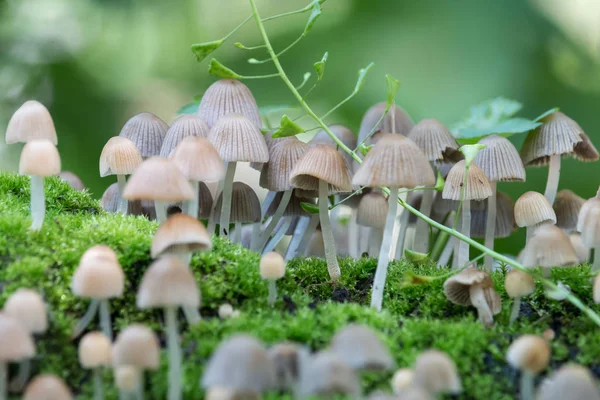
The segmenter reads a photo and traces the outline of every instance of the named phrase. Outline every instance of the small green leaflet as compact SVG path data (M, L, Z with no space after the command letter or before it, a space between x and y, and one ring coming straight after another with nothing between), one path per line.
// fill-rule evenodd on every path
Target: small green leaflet
M280 122L280 125L271 137L276 138L280 138L294 136L301 133L306 132L302 128L290 119L287 115L283 115Z
M366 145L363 143L361 143L358 149L363 156L366 156L368 152L372 149L374 145Z
M385 75L387 90L386 105L386 109L389 109L394 102L395 102L395 98L399 90L401 85L400 81L399 81L388 74Z
M311 77L311 73L310 72L306 72L303 76L303 80L301 84L296 87L296 90L299 90L303 88L310 78Z
M407 260L417 265L425 263L428 259L430 254L417 252L409 249L405 249L404 251L405 257Z
M410 271L405 273L404 274L400 282L400 289L404 288L420 285L428 284L436 279L434 277L419 275L417 275Z
M322 12L321 10L320 1L316 0L313 0L313 2L311 14L308 20L303 33L303 36L306 36Z
M555 107L548 110L539 116L535 119L535 122L541 122L542 119L555 112L559 111L559 107Z
M226 67L214 58L210 61L208 73L212 75L221 78L225 78L242 79L243 77L232 70Z
M305 202L301 202L300 205L304 211L305 210L307 213L311 214L315 214L319 213L319 209L318 206L312 203Z
M325 64L327 60L328 56L328 51L327 53L326 51L321 60L313 64L313 66L317 74L317 79L319 82L323 78L325 70Z
M445 181L440 171L438 169L437 171L437 177L435 186L435 190L439 192L442 192L445 184Z
M461 146L458 150L464 155L465 161L465 168L469 168L469 167L475 159L479 151L486 147L486 145L478 143L479 144L469 144Z
M354 91L354 93L358 93L358 92L364 83L366 76L369 71L375 64L372 62L364 68L360 69L359 72L359 76Z
M190 47L192 51L196 57L198 62L202 61L209 55L217 49L224 43L223 39L214 41L194 44Z

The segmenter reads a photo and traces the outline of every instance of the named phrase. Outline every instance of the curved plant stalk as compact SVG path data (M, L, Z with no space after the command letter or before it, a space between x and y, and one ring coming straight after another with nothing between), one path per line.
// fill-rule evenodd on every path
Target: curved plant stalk
M336 281L340 278L341 273L337 259L335 244L331 223L329 216L329 207L328 188L329 184L326 181L319 179L319 195L318 199L319 207L319 216L323 237L326 261L329 274L332 281Z

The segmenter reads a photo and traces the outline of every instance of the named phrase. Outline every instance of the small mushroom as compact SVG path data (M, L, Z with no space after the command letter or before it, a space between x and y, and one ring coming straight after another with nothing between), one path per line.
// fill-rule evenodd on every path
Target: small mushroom
M398 395L412 387L414 383L414 373L412 369L406 368L401 368L396 371L393 376L391 381L391 385L394 393Z
M178 256L185 264L189 264L193 252L207 251L212 248L212 243L210 236L202 223L195 218L186 214L174 214L165 221L156 231L153 238L151 248L151 257L155 259L164 255L169 254Z
M536 400L562 400L567 399L596 400L600 400L600 395L593 374L586 368L572 363L568 363L553 373L543 381L538 390Z
M19 320L0 312L0 347L0 399L7 399L6 395L8 372L8 363L32 358L35 354L35 345L32 337L25 326Z
M582 242L585 247L594 249L594 261L592 267L592 272L595 273L600 271L600 201L596 201L599 199L593 198L592 200L588 200L585 211L580 213L577 225L578 229L581 233Z
M527 236L526 243L528 243L532 236L536 228L544 224L556 224L556 215L552 206L545 197L539 193L532 191L528 191L519 197L516 202L514 207L515 221L519 227L526 227L527 231Z
M169 158L176 148L185 138L192 137L200 137L207 138L209 133L209 128L207 123L196 115L192 114L184 114L177 118L168 129L160 150L160 157Z
M119 207L122 199L118 185L118 183L113 183L105 190L101 198L100 203L103 209L108 212L115 213L119 211ZM127 215L145 215L144 210L140 201L128 201L128 208ZM152 206L152 216L148 215L146 216L150 219L155 219L154 213L154 209Z
M388 200L381 192L376 191L365 194L361 198L357 210L357 225L369 228L369 233L362 232L361 237L361 242L369 242L367 243L361 243L361 249L360 254L364 248L371 256L375 256L380 251L385 225L386 217L388 213Z
M86 188L83 182L79 176L74 173L70 171L63 171L58 174L60 179L66 182L74 189L80 191L84 191Z
M438 396L442 394L459 394L463 391L460 376L459 376L454 362L446 353L436 350L431 349L423 352L416 358L414 369L414 382L415 386L426 390L432 396Z
M229 220L235 223L236 227L233 241L241 244L242 234L241 228L243 223L256 223L260 222L261 214L261 209L260 202L256 193L250 186L242 182L233 182L231 190L230 207L230 213ZM215 201L215 211L214 218L218 220L222 215L221 213L223 201L223 193L221 193Z
M329 350L338 355L344 362L357 371L383 371L390 370L395 364L387 348L372 329L366 326L357 324L351 324L339 330L332 339Z
M41 374L32 380L28 385L23 395L23 400L71 400L73 399L71 391L62 379L55 375L49 374Z
M283 257L278 252L270 252L263 255L260 261L259 267L261 278L269 281L269 286L268 303L272 308L277 298L277 290L276 281L284 277L286 269L286 263Z
M274 365L276 377L276 387L281 390L288 390L296 393L300 377L304 372L307 365L310 359L310 353L308 349L303 346L293 343L284 342L275 345L268 350L268 355L272 360Z
M512 325L519 316L521 302L521 298L532 294L535 290L535 281L531 275L517 269L513 269L506 274L505 279L505 289L508 296L513 299L513 304L510 316L509 324Z
M554 225L546 224L537 228L521 254L521 262L524 266L529 268L542 267L544 275L549 276L551 267L564 267L574 265L578 263L577 255L566 233Z
M233 113L241 114L260 129L262 126L262 121L257 104L249 88L243 83L234 79L222 79L212 84L205 92L202 98L199 106L197 115L203 120L207 122L208 126L211 128L221 119Z
M119 136L124 137L132 141L136 146L144 159L159 155L163 141L169 127L165 122L152 113L144 112L134 116L127 121L120 132Z
M338 394L343 395L349 395L356 399L360 398L361 394L361 388L359 380L353 368L348 365L343 360L337 353L325 350L313 355L300 379L299 387L299 399L305 399L311 396L330 396Z
M130 365L123 365L121 366L115 367L114 374L115 386L119 389L120 398L127 398L130 393L137 393L137 398L139 399L143 398L143 390L142 386L143 372L137 367Z
M581 197L569 190L560 190L558 193L553 206L556 216L556 225L568 233L576 232L577 223L577 219L581 208L586 201Z
M374 105L367 110L362 119L359 130L357 142L368 145L375 144L381 137L381 132L389 132L398 133L406 136L415 125L408 113L399 106L395 105L385 114L387 106L385 102L381 102Z
M234 310L231 304L226 303L219 305L218 311L218 315L220 319L224 320L232 317Z
M28 100L20 108L16 110L9 121L5 134L5 138L6 144L25 143L35 140L48 140L55 145L57 144L57 137L55 127L51 115L45 106L37 101L33 100Z
M110 366L111 360L111 351L112 345L109 339L101 332L90 332L83 336L79 343L78 352L80 365L84 368L93 370L94 392L94 400L102 400L104 397L104 392L102 374L102 368Z
M551 351L546 339L533 335L523 335L511 343L507 351L506 359L511 366L521 371L520 392L522 400L535 400L535 376L547 368L550 361Z

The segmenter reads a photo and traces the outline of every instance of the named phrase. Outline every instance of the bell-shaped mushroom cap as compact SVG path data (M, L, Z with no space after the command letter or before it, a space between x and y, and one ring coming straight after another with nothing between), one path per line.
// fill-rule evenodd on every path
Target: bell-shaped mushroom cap
M593 290L593 301L600 304L600 274L597 274L595 278L594 277Z
M449 301L455 304L463 306L471 306L470 293L471 286L478 285L485 289L488 288L493 288L493 282L489 273L478 269L474 267L469 267L447 279L444 283L444 292Z
M117 212L121 198L118 183L113 183L106 189L101 198L100 203L103 209L108 212ZM143 215L143 209L140 201L137 200L133 201L128 201L128 215Z
M134 116L127 121L120 132L119 136L130 139L137 147L142 157L146 158L159 155L165 137L169 126L162 120L152 113L144 112Z
M584 133L581 127L573 120L561 112L556 111L541 119L542 125L529 133L526 138L521 149L521 157L525 166L540 166L548 164L551 155L560 155L573 153L575 146L583 140L581 136Z
M212 244L210 236L202 223L195 218L186 214L179 214L171 215L164 223L160 225L156 232L152 241L151 252L152 259L168 253L173 254L185 252L195 252L208 250L212 248Z
M551 352L550 348L546 340L536 335L523 335L511 343L507 350L506 358L508 362L512 367L528 373L532 375L536 375L547 368L550 360Z
M600 201L589 202L593 205L586 207L586 213L580 213L578 225L581 229L581 237L583 245L589 248L600 248ZM594 257L600 257L600 255L594 255ZM582 218L582 214L584 214L584 218Z
M314 201L311 199L307 199L301 198L296 196L297 190L294 190L288 204L285 209L283 216L286 217L291 217L308 216L308 213L302 208L301 203L305 202L308 203L314 204ZM280 203L283 196L283 192L278 192L275 196L273 201L270 205L265 214L268 217L274 215Z
M408 138L417 144L429 161L436 162L456 162L463 158L461 153L458 150L459 146L456 140L448 128L436 119L423 119L408 132Z
M399 134L384 134L374 147L367 154L351 182L355 185L377 187L385 186L410 189L419 186L435 186L435 177L429 162L421 150L414 142Z
M214 147L206 138L200 137L186 137L181 141L172 154L170 159L179 169L188 180L195 181L221 181L225 176L225 169L221 158Z
M580 136L582 139L582 141L576 144L573 153L573 157L580 161L585 162L593 162L598 160L600 156L599 152L591 142L588 136L584 132Z
M202 119L207 122L209 127L213 126L222 118L232 113L240 114L244 116L260 129L262 126L262 122L257 104L251 92L247 86L238 80L230 79L221 79L210 86L204 94L201 100L198 111L198 116Z
M482 169L473 162L469 167L467 173L466 185L464 193L464 200L484 200L491 196L492 192L488 179ZM442 195L443 199L460 200L465 174L465 161L461 160L453 166L447 176Z
M577 219L581 208L585 202L585 199L577 195L573 192L565 189L558 192L553 205L556 217L556 224L558 227L567 231L575 231L577 226Z
M59 174L61 169L61 160L58 150L52 142L48 140L41 139L37 140L28 141L23 148L20 156L19 167L19 175L33 175L42 177L46 177Z
M70 171L61 171L58 176L64 181L68 183L72 188L79 191L83 191L86 188L83 182L78 175Z
M70 390L62 379L52 374L41 374L34 378L27 386L23 395L23 400L70 400L73 398Z
M34 290L24 288L20 288L9 296L6 301L2 310L4 314L18 320L30 333L35 334L43 333L47 330L48 326L47 310L43 298Z
M373 144L380 138L379 132L392 132L407 135L414 126L414 123L410 116L401 107L394 105L385 116L381 122L379 122L385 111L386 107L386 103L382 102L376 104L367 110L362 119L359 131L357 143L361 143L371 131L375 132L365 144ZM395 129L392 129L392 120L395 121ZM392 119L392 112L395 112L394 118Z
M348 128L342 125L330 125L328 127L342 143L351 149L355 148L357 144L357 136ZM315 135L310 142L311 145L322 144L336 146L335 142L329 135L325 130L321 129Z
M306 367L310 359L310 353L308 349L300 345L294 343L284 342L275 345L268 350L268 354L274 365L276 377L276 387L280 389L293 389L300 378L300 376Z
M384 229L388 208L388 199L380 192L372 192L361 196L361 198L357 210L357 224L360 225L380 229Z
M131 175L135 170L143 161L141 156L135 144L126 137L117 136L109 139L102 150L99 163L100 176L103 177L110 175Z
M35 354L35 346L31 335L23 324L17 319L1 312L0 317L0 341L0 363L4 363L18 361L25 359L32 358Z
M109 366L111 362L111 355L112 345L110 340L101 332L97 331L93 331L84 335L79 343L78 351L79 361L82 367L89 369L98 368L104 366Z
M576 252L579 263L583 263L590 259L591 253L591 249L584 245L580 233L572 233L568 236Z
M332 194L343 192L351 192L353 189L351 182L349 169L342 155L334 147L326 145L317 145L314 147L310 148L296 164L291 174L290 180L292 185L297 188L316 191L319 186L319 180L323 180L329 184L329 193Z
M16 110L9 121L5 134L5 138L6 144L25 143L34 140L48 140L55 145L57 144L57 137L55 127L51 115L45 106L34 100L28 100L20 108Z
M299 140L295 137L291 137L270 147L269 154L269 162L264 165L261 172L260 181L260 186L271 191L278 192L282 192L291 189L290 176L294 167L309 149L308 145Z
M508 296L512 298L520 298L532 294L535 290L535 281L532 275L522 271L516 269L512 269L506 274L505 279L505 289Z
M392 389L395 394L399 394L413 386L414 380L414 371L408 368L401 368L396 371L393 376L391 382Z
M519 197L516 202L514 207L515 221L519 227L527 227L532 226L546 222L556 223L556 215L552 206L542 194L532 191L528 191Z
M220 387L226 387L238 391L254 391L260 393L274 387L276 379L274 365L263 344L259 340L247 335L239 334L231 337L220 344L213 353L206 367L201 383L203 388Z
M193 275L188 266L176 256L167 255L153 262L145 272L139 287L137 295L136 303L139 308L153 308L177 306L185 306L198 308L200 305L200 292Z
M140 324L131 324L119 333L113 345L111 357L113 367L119 367L129 365L141 369L147 369L154 370L158 368L160 363L160 348L158 338L153 331L144 325Z
M357 370L388 370L394 367L394 362L387 347L381 341L375 332L367 326L355 324L350 324L339 330L332 339L330 346L330 350L336 354L347 364L351 367Z
M588 212L593 209L600 207L600 197L596 196L585 201L580 210L578 217L577 227L577 231L582 232L584 228L584 224L588 217ZM599 192L600 195L600 189Z
M544 224L536 229L527 244L521 256L521 261L524 266L532 268L537 267L561 267L574 265L578 263L578 259L574 249L566 233L556 226L549 224Z
M209 134L209 139L224 162L257 162L264 163L269 161L269 152L263 135L258 126L242 115L238 114L229 114L216 122L212 127Z
M114 373L115 386L122 392L134 392L141 382L142 374L139 368L129 365L123 365L115 368Z
M202 182L199 182L199 192L198 190L199 208L197 218L202 219L209 219L211 212L213 203L213 199L212 194L210 190L207 185Z
M177 118L168 129L160 150L160 156L163 157L168 158L182 140L188 137L202 137L207 138L209 133L209 128L207 123L196 115L192 114L184 114Z
M143 162L130 177L124 189L123 197L129 200L151 200L169 202L176 202L193 199L196 195L191 185L182 173L173 163L166 159L161 157L151 157Z
M462 386L460 376L459 376L454 362L448 355L443 352L434 349L425 351L418 356L415 362L414 371L414 381L416 386L424 389L432 394L439 394L446 393L457 394L462 392Z
M260 201L252 188L248 185L242 182L234 182L232 189L231 211L230 218L230 222L253 223L259 222L261 218L261 210ZM215 210L215 217L217 221L220 219L222 204L222 194L221 192L216 201Z
M107 246L94 246L86 251L82 256L79 264L72 277L71 286L73 293L78 296L99 299L106 299L121 296L123 292L125 279L124 274L114 252Z
M304 373L301 375L298 387L299 392L304 396L311 395L325 395L344 394L353 396L353 398L359 398L361 390L360 382L354 370L336 353L326 350L313 355Z
M514 231L516 227L514 216L514 204L511 198L502 192L496 191L496 213L495 238L502 238L510 236ZM485 238L485 230L487 222L488 204L487 200L475 201L471 202L471 238ZM455 210L457 205L455 205Z
M478 152L474 161L484 172L489 181L493 182L502 181L525 181L526 175L524 165L516 148L509 140L504 137L497 135L490 135L480 140L479 143L487 146Z
M539 400L562 400L567 399L596 400L600 400L600 394L594 379L591 373L587 368L574 364L568 364L553 373L541 384L536 397Z
M272 280L277 280L283 278L285 274L286 268L286 262L280 254L276 252L268 252L261 257L259 265L260 274L263 279Z

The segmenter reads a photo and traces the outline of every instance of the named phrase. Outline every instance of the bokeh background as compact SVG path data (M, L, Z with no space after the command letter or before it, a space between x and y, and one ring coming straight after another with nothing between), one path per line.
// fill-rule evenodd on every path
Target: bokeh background
M359 69L372 61L376 63L359 95L338 110L327 122L342 123L357 131L362 114L372 104L385 99L384 74L389 73L403 82L397 100L416 121L432 116L451 126L466 115L470 106L499 95L524 103L520 116L533 118L555 105L578 122L598 147L600 138L597 128L600 105L600 0L326 0L321 18L307 37L281 59L290 76L299 83L325 51L330 51L324 81L309 99L314 109L323 113L352 91ZM247 0L6 0L0 3L0 137L11 115L25 100L35 98L47 105L54 117L64 169L78 174L96 198L114 180L98 177L98 157L107 138L117 135L125 121L134 114L147 110L172 123L178 109L200 94L215 80L207 74L207 62L197 64L189 44L221 38L250 13ZM271 73L272 65L249 65L248 57L265 58L264 50L246 52L231 45L238 40L249 46L259 44L258 32L250 22L215 54L219 60L236 71L247 75ZM583 164L570 159L564 161L560 188L570 188L585 198L594 195L600 181L600 164ZM280 79L247 81L260 106L295 104ZM276 48L282 49L302 32L308 14L271 21L266 26ZM501 184L499 188L515 198L526 190L544 190L547 168L529 169L526 184ZM263 17L303 7L309 0L258 0ZM15 169L20 147L6 146L0 141L0 169ZM500 242L499 249L514 254L522 244L521 233ZM524 136L513 136L515 144L520 147Z

